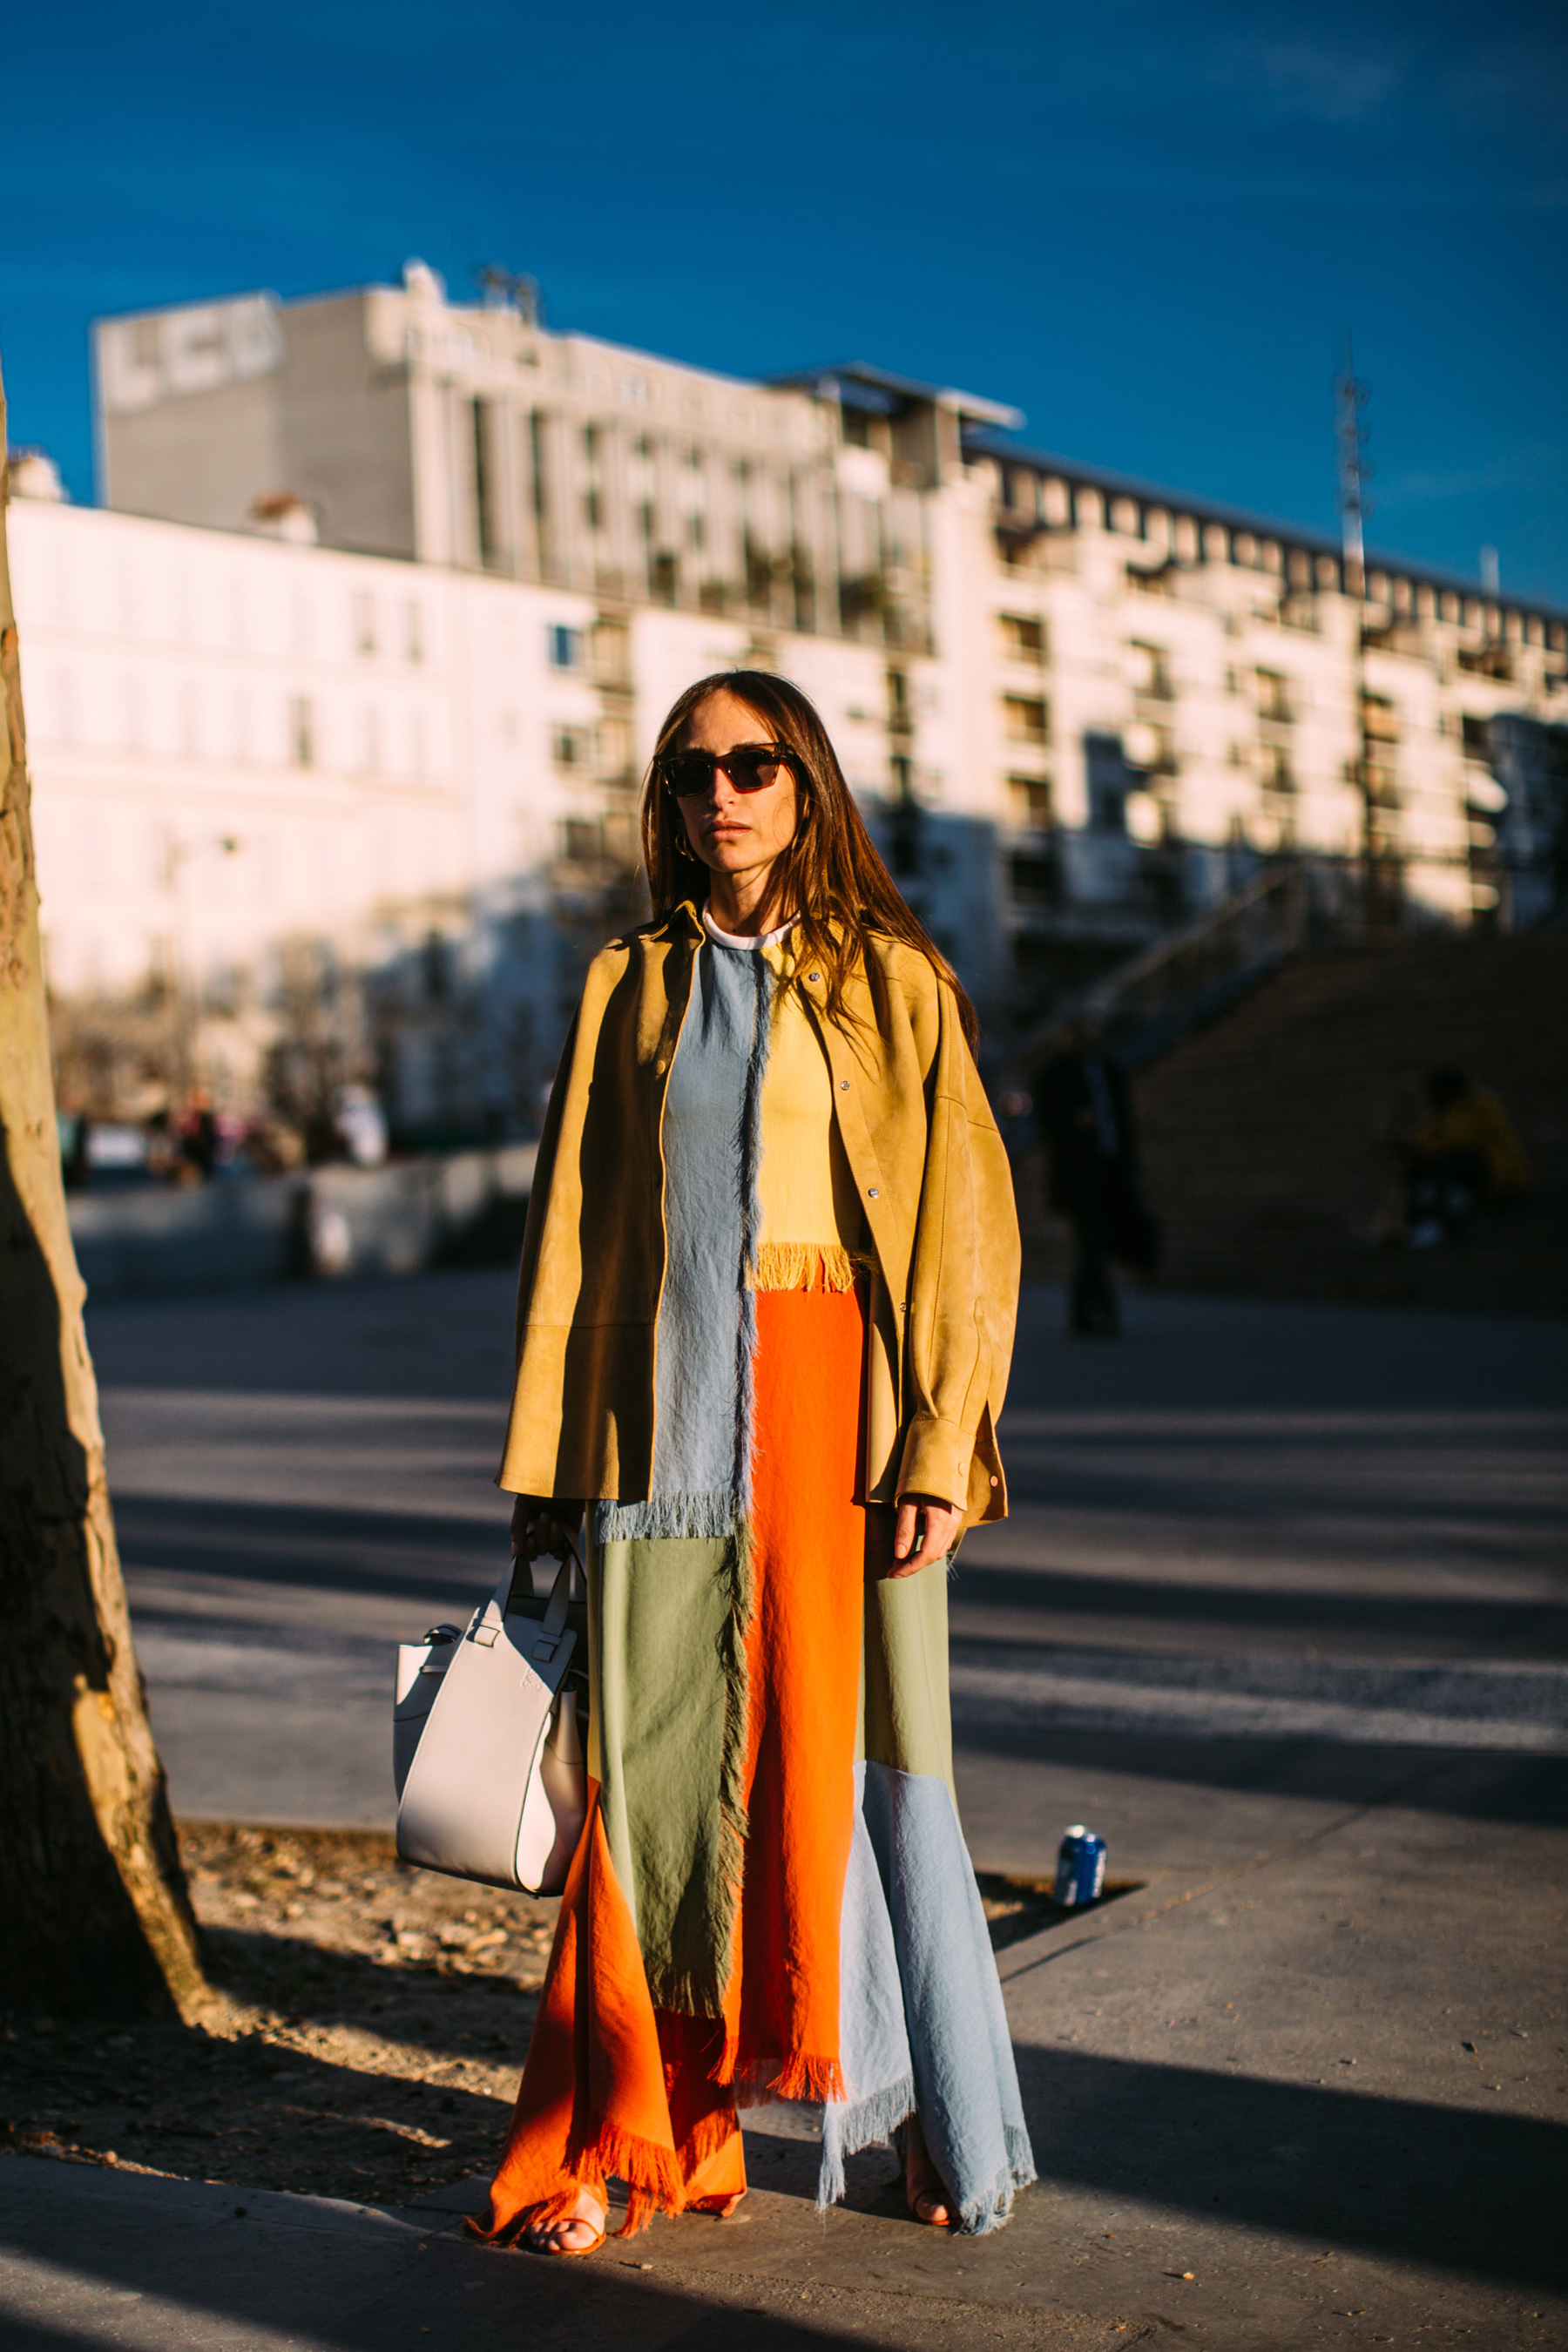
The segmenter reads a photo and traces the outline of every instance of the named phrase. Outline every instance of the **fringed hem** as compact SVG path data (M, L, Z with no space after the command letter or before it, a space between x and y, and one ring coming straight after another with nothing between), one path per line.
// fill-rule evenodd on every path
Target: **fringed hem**
M705 1970L700 1976L684 1968L650 1966L645 1959L645 1969L650 1999L655 2010L689 2018L718 2020L724 2014L711 1976Z
M1005 2126L1007 2161L991 2187L960 2209L957 2224L964 2235L984 2235L1005 2225L1010 2219L1016 2191L1031 2184L1037 2178L1027 2132L1018 2126Z
M826 2210L845 2194L845 2158L868 2147L890 2138L916 2109L912 2073L898 2082L857 2100L826 2104L823 2119L823 2154L816 2200L819 2213Z
M842 2103L846 2097L839 2059L796 2053L781 2063L772 2058L738 2063L728 2041L714 2081L732 2086L738 2098L752 2104Z
M684 2200L684 2174L678 2152L627 2133L607 2122L601 2126L591 2145L568 2148L568 2161L578 2169L575 2176L581 2181L583 2169L598 2172L601 2181L614 2175L626 2181L629 2192L626 2220L614 2235L627 2238L647 2228L657 2212L679 2213ZM597 2195L603 2192L587 2180L581 2182Z
M584 2191L608 2206L607 2181L616 2177L627 2183L628 2200L626 2220L613 2236L630 2237L646 2229L658 2211L675 2215L687 2210L687 2183L739 2133L733 2112L720 2110L703 2118L678 2149L669 2149L605 2123L592 2143L568 2149L568 2160L574 2168L546 2198L521 2206L486 2227L473 2215L464 2222L468 2234L488 2244L510 2244L527 2229L575 2218L571 2208ZM698 2199L693 2205L707 2205L712 2199Z
M852 1289L862 1269L870 1264L868 1257L835 1244L768 1242L759 1247L750 1286L756 1291L847 1292Z
M704 1493L662 1495L634 1502L601 1501L595 1506L595 1538L597 1545L616 1541L700 1539L721 1539L732 1535L737 1522L734 1493L723 1489Z

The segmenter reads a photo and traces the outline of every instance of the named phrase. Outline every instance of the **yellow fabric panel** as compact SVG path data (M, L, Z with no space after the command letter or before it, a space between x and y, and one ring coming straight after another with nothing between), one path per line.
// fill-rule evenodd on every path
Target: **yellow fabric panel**
M834 1116L833 1084L826 1055L795 988L781 984L775 996L772 1035L762 1090L758 1286L768 1289L814 1286L803 1244L820 1254L829 1287L845 1288L853 1278L851 1260L862 1246L862 1218L858 1194ZM783 979L789 971L785 949L764 950Z

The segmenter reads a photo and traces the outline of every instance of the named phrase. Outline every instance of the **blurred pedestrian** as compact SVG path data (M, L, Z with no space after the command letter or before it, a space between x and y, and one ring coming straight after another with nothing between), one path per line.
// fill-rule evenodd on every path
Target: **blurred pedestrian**
M355 1165L368 1168L381 1166L386 1160L388 1149L388 1129L385 1117L376 1095L365 1085L355 1083L338 1087L332 1097L332 1121L348 1159Z
M973 1016L949 967L895 889L866 832L820 719L801 691L772 674L739 671L689 688L664 722L644 795L642 839L656 916L595 960L549 1108L522 1254L516 1391L500 1484L517 1492L512 1541L522 1559L563 1553L588 1499L589 1818L570 1873L508 2146L491 2189L490 2236L521 2225L538 2252L586 2254L604 2242L608 2175L629 2184L628 2232L659 2210L731 2212L747 2188L736 2100L806 2099L823 2103L822 2200L842 2196L847 2153L900 2135L909 2208L921 2221L978 2232L996 2226L1034 2172L994 1958L952 1795L945 1670L947 1559L965 1525L1005 1515L995 1436L1016 1317L1019 1244L1007 1163L973 1060Z
M1426 1079L1427 1114L1405 1149L1407 1237L1410 1247L1427 1247L1462 1237L1476 1212L1529 1189L1531 1165L1500 1099L1453 1065L1434 1067Z
M218 1164L221 1142L219 1125L205 1088L192 1088L180 1126L180 1150L184 1167L195 1181L211 1181Z
M1121 1328L1120 1307L1112 1274L1112 1260L1149 1268L1158 1258L1159 1229L1141 1202L1138 1187L1136 1129L1130 1086L1122 1067L1107 1050L1103 1022L1087 1013L1070 1027L1065 1046L1041 1071L1035 1090L1036 1115L1049 1152L1048 1206L1071 1223L1074 1241L1068 1325L1074 1336L1115 1336Z

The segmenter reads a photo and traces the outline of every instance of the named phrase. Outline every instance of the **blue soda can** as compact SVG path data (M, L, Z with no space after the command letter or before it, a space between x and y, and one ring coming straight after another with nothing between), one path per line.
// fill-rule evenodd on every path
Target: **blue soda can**
M1100 1895L1104 1875L1106 1854L1105 1840L1080 1824L1069 1826L1064 1833L1058 1852L1054 1894L1055 1904L1063 1907L1080 1907L1095 1901Z

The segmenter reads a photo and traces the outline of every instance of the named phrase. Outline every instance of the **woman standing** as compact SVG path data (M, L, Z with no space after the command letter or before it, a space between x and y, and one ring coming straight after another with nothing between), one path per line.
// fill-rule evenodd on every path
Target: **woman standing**
M586 2253L603 2242L608 2176L629 2185L628 2233L659 2210L731 2210L746 2188L736 2099L823 2103L822 2205L842 2194L845 2156L889 2135L902 2138L910 2211L975 2232L995 2227L1034 2172L994 1965L953 1798L946 1661L946 1559L963 1527L1005 1514L995 1433L1013 1339L1019 1249L1008 1166L971 1056L974 1018L951 971L893 887L866 833L818 715L800 690L766 673L734 671L689 688L660 730L641 824L656 919L597 956L562 1062L542 1140L521 1265L516 1391L499 1484L517 1493L513 1545L529 1559L561 1550L587 1503L591 1797L490 2210L490 2236L521 2225L541 2252Z

